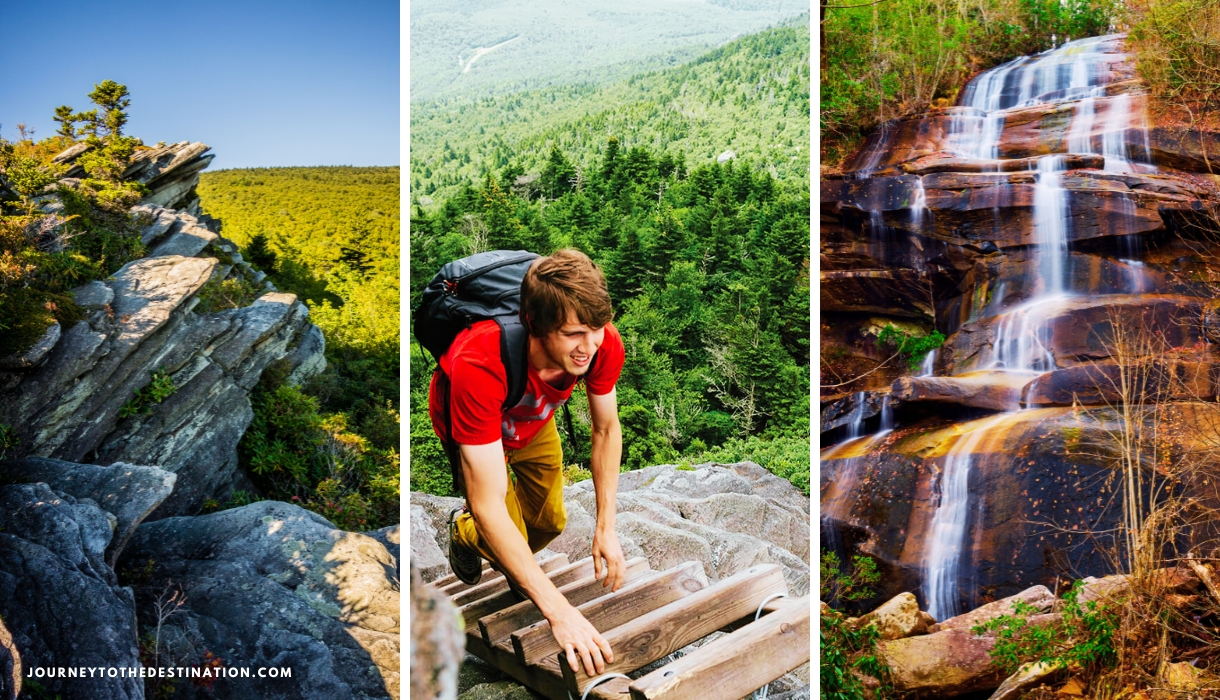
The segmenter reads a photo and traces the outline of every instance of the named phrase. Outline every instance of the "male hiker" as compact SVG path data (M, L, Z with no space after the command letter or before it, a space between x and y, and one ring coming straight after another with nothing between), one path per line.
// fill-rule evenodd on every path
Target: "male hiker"
M591 467L596 498L596 527L592 547L596 576L601 576L605 559L606 584L617 590L625 579L625 561L615 530L615 504L622 445L615 387L624 362L624 347L618 331L610 324L612 309L603 274L583 252L567 249L533 260L520 286L520 319L528 333L527 377L521 401L504 411L509 382L501 344L502 326L494 320L480 320L459 333L440 359L430 387L430 410L434 429L444 442L448 434L457 446L467 505L456 519L451 516L449 560L455 574L467 584L480 580L482 556L503 573L516 591L532 600L550 623L552 633L574 669L581 663L589 675L601 674L614 655L605 639L558 591L533 557L563 530L566 520L563 498L563 461L554 412L568 400L577 382L584 380L591 417Z

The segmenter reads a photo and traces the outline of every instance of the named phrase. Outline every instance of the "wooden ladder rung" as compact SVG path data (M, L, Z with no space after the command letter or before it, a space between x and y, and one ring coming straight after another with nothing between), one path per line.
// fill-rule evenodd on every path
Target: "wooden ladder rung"
M483 640L489 645L503 645L507 650L512 651L510 634L543 619L542 615L532 601L526 600L478 619L478 624ZM610 589L602 585L604 579L597 579L591 575L562 585L557 577L552 579L556 584L561 594L575 607L610 593ZM626 562L626 576L629 582L639 577L649 570L647 559L643 557L636 557ZM578 563L592 562L591 557Z
M810 599L804 596L775 607L778 614L769 614L705 645L693 652L630 683L631 700L706 700L710 698L741 698L810 660L809 640L811 613Z
M507 581L502 575L494 579L484 582L451 596L451 602L457 606L462 606L486 597L509 590ZM538 562L543 571L549 573L569 565L567 554L561 554Z
M576 607L588 621L603 634L651 611L706 589L709 583L699 561L690 561L661 573L655 577L628 584L618 591ZM552 636L549 621L543 620L511 633L512 644L518 663L528 665L541 662L562 651Z
M460 581L454 573L450 573L431 583L436 587L447 597L473 586ZM484 560L481 569L481 579L479 583L485 583L489 576L500 576L499 572L494 572L490 566L490 562Z
M696 641L730 623L756 611L760 603L772 594L787 593L787 586L779 564L760 564L642 615L633 616L610 629L601 628L593 621L614 652L614 662L606 665L604 673L625 673L639 668ZM570 692L578 698L592 678L582 669L569 668L565 654L556 650L552 658L559 667Z

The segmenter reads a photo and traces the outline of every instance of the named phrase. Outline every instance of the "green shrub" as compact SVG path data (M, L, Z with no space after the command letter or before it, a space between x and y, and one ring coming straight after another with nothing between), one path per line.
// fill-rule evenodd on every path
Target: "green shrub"
M896 353L906 360L911 371L917 371L929 352L940 347L946 339L944 335L934 329L930 334L916 335L888 323L878 334L876 343L879 348L888 348Z
M234 278L220 279L214 276L200 289L197 295L198 303L195 308L196 313L213 313L225 310L244 307L252 303L260 296L262 289L254 283L244 278Z
M139 389L131 399L119 409L119 417L124 418L140 414L151 414L154 405L160 404L177 390L170 375L159 369L153 372L150 383Z
M881 698L888 690L885 684L888 670L884 662L877 654L878 630L872 623L858 628L849 623L845 614L833 609L823 607L820 619L820 697L836 700L863 700L867 698ZM854 569L849 573L842 572L837 556L833 553L824 553L821 558L820 568L823 600L832 599L862 600L873 596L870 586L880 580L872 558L860 556L853 557ZM875 693L870 693L860 676L870 676L878 681L879 686Z
M367 440L349 429L347 416L343 413L321 414L318 399L285 382L286 366L281 362L267 370L252 396L254 419L239 445L239 458L270 498L292 502L322 515L342 529L362 531L398 523L399 479L399 460L397 451L377 449Z
M870 557L856 554L852 559L852 568L850 572L843 572L837 553L826 552L821 555L820 564L820 589L821 599L830 605L866 600L877 595L871 587L880 581L880 575L877 571L875 561Z
M1023 663L1034 662L1079 669L1088 677L1114 664L1117 658L1114 638L1118 622L1117 610L1093 600L1082 604L1078 600L1084 581L1078 581L1064 594L1060 618L1032 626L1028 619L1041 611L1020 600L1014 602L1012 614L998 617L971 628L976 635L994 635L997 643L989 653L994 663L1008 673L1014 673Z

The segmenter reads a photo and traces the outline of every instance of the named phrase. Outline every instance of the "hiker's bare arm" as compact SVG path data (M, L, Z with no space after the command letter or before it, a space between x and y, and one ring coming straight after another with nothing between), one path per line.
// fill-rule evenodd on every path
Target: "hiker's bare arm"
M486 543L505 573L525 592L551 624L551 630L558 644L567 651L569 663L574 669L582 662L588 675L600 674L613 658L609 645L597 631L559 592L537 563L526 541L509 515L505 502L508 486L501 441L483 445L460 445L460 451L468 504L481 540Z
M604 584L617 591L625 581L625 559L615 529L617 485L622 453L622 437L621 426L618 418L616 389L602 395L589 394L588 399L592 424L591 439L591 467L596 498L596 523L592 552L595 564L595 574L600 576L602 559L606 562L606 576Z

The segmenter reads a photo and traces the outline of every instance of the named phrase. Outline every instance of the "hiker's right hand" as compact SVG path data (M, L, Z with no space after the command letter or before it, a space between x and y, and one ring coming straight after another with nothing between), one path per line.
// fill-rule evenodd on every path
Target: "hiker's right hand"
M587 675L591 677L604 673L606 663L613 663L613 654L608 642L576 608L569 605L562 609L550 620L552 633L559 646L566 651L569 666L574 670L580 669L582 663Z

